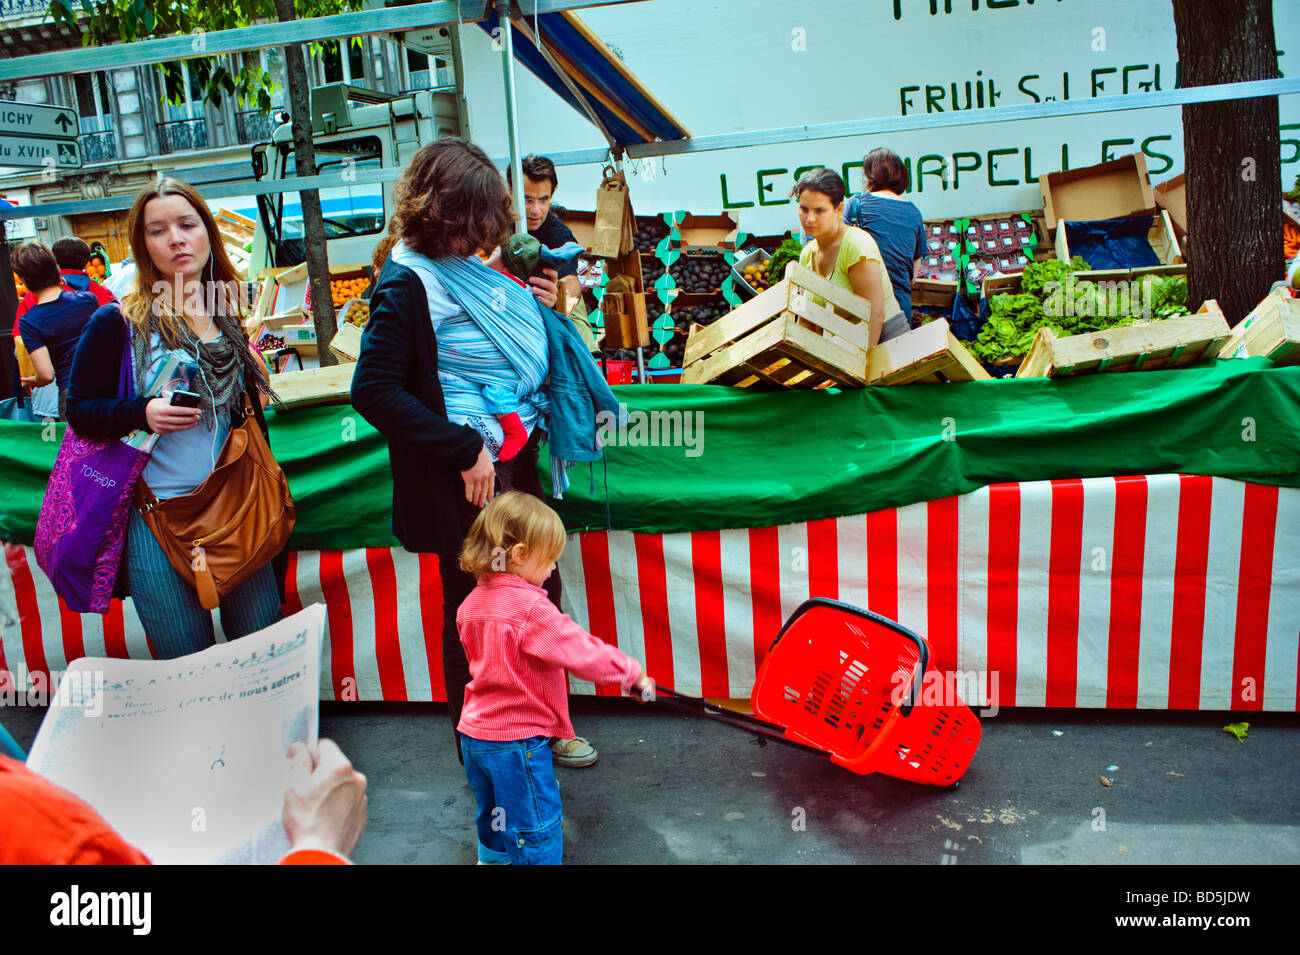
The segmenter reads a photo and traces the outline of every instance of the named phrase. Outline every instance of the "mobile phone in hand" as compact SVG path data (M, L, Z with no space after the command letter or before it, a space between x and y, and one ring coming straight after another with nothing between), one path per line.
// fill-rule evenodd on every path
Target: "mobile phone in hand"
M170 405L189 408L197 408L200 403L200 396L195 393L178 389L172 392L170 399Z

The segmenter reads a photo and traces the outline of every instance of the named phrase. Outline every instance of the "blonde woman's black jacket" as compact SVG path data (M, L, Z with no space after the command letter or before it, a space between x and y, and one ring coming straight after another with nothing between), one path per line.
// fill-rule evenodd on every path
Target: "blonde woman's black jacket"
M362 336L361 348L351 387L351 403L356 410L388 440L393 482L392 532L408 551L456 555L461 548L458 509L465 492L460 473L474 466L483 445L482 437L470 427L449 422L438 376L437 348L424 287L416 272L389 259L384 265L370 300L370 317Z

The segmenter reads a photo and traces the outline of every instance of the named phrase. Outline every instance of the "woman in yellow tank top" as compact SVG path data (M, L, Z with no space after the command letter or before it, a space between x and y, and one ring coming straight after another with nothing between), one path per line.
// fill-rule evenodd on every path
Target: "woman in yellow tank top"
M800 264L870 302L869 344L873 345L903 333L911 326L897 304L883 260L875 240L866 232L843 222L845 187L842 178L833 171L821 168L808 171L799 179L791 195L797 201L800 225L810 240L801 253ZM820 304L825 304L817 295L812 297Z

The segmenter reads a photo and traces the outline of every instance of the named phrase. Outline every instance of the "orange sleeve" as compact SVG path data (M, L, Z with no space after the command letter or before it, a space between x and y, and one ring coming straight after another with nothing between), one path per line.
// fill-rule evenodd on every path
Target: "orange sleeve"
M344 857L324 850L316 849L302 849L300 850L292 850L280 859L279 865L351 865L350 861Z
M151 865L151 860L139 850L125 841L112 829L106 827L102 832L91 835L79 846L75 848L66 862L79 865Z
M0 864L92 864L125 865L150 864L148 857L125 841L92 807L74 795L26 768L22 762L0 756Z

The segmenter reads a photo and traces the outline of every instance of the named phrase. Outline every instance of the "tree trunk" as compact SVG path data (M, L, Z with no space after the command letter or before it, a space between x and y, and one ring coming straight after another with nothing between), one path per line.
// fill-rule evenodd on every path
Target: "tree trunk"
M331 292L324 220L318 189L300 191L303 218L305 259L308 267L313 319L317 337L319 360L322 367L337 364L337 359L328 346L337 330ZM286 71L291 112L296 171L299 176L313 176L316 169L310 107L310 87L301 46L295 44L284 48ZM275 0L275 8L280 22L292 21L295 17L293 0Z
M1188 306L1194 309L1205 299L1216 298L1231 324L1237 324L1284 274L1278 98L1269 97L1185 105L1183 111L1188 237ZM1196 0L1172 0L1182 87L1278 78L1271 0L1233 0L1225 3Z

